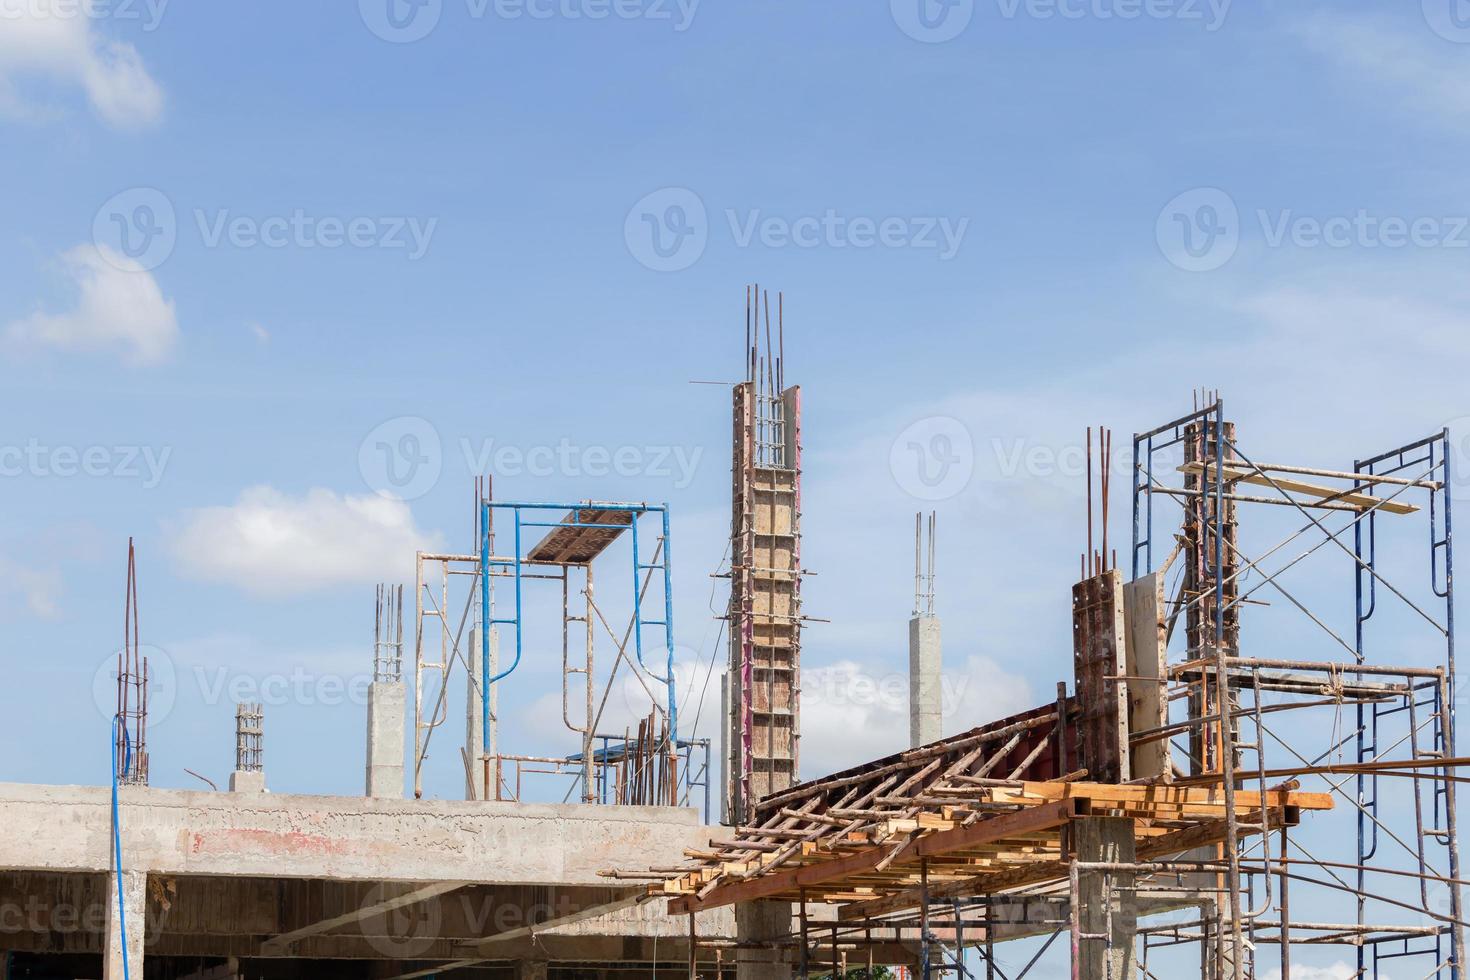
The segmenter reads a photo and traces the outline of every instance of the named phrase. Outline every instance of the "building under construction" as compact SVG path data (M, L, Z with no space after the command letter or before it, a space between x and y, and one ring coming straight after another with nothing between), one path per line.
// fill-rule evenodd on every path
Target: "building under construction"
M911 749L834 774L800 771L802 611L802 390L785 379L784 301L757 288L746 291L742 380L732 386L731 527L728 557L677 554L729 581L719 745L697 737L676 677L671 508L648 502L499 500L487 479L473 489L473 532L463 553L419 554L411 600L397 584L377 592L362 797L301 796L266 792L267 717L258 703L237 706L230 792L169 791L148 786L147 662L139 653L135 560L129 554L126 644L118 662L112 786L0 785L0 903L11 911L0 929L7 976L139 978L516 976L530 979L682 974L712 980L771 980L891 967L929 978L1281 978L1312 977L1325 947L1358 978L1462 980L1466 958L1457 830L1451 448L1448 430L1329 469L1259 459L1216 394L1197 394L1192 412L1139 432L1121 453L1106 430L1088 431L1087 521L1077 582L1055 582L1059 617L1070 593L1074 670L1046 703L1007 718L940 718L934 515L916 522L914 611L909 626ZM504 752L498 711L526 658L560 659L562 724L575 751ZM464 800L424 800L425 774L447 763ZM630 686L644 698L637 721L615 725L609 700ZM1132 518L1121 545L1109 517L1121 508ZM1125 508L1115 501L1114 471L1128 475Z

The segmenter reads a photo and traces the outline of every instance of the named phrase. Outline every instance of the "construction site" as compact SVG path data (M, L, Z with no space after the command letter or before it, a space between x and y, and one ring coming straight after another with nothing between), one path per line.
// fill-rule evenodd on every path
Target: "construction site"
M677 550L670 505L643 501L501 499L488 477L473 486L474 520L458 553L417 553L415 580L378 587L371 644L365 623L346 624L372 667L362 796L307 796L269 791L270 717L256 702L234 706L235 773L219 792L150 788L149 671L137 609L138 562L128 552L125 644L117 662L111 786L0 785L0 897L5 977L135 980L464 977L773 980L841 975L967 980L1281 980L1326 977L1322 963L1345 961L1359 980L1465 980L1465 925L1457 821L1456 688L1450 431L1416 432L1333 467L1260 458L1216 391L1182 392L1176 418L1127 420L1132 442L1077 419L1087 445L1086 514L1077 513L1076 580L1040 583L1072 625L1072 677L1055 677L1055 696L1011 717L944 716L941 610L977 600L936 588L940 514L872 514L874 521L915 523L907 666L910 749L835 773L802 768L803 459L803 388L786 374L784 297L746 289L741 380L731 386L728 557ZM726 587L718 705L681 704L673 595L675 557ZM526 661L559 662L561 717L546 722L575 734L577 751L504 752L499 706L546 693L515 686ZM643 695L636 724L611 723L608 703L632 681ZM463 800L428 799L431 771L463 783ZM719 716L718 738L695 737L699 710Z

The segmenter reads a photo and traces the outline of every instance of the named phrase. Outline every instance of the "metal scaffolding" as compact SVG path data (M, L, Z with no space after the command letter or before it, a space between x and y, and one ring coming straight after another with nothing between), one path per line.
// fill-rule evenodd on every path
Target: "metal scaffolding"
M1113 563L1106 530L1110 439L1102 435L1103 545L1096 549L1089 431L1088 547L1073 595L1075 692L1047 706L859 767L763 795L736 834L678 869L649 869L650 895L669 898L671 915L760 900L794 903L792 931L764 941L784 947L803 977L879 963L899 964L917 975L1019 980L1060 956L1070 957L1073 980L1289 978L1324 946L1350 951L1358 980L1462 979L1465 955L1456 799L1455 682L1449 432L1444 431L1338 469L1259 462L1238 436L1218 396L1205 395L1195 411L1133 437L1131 581ZM998 943L1030 942L1007 966L997 960ZM1177 524L1158 513L1167 500L1180 505ZM1268 641L1282 655L1249 655ZM1355 585L1351 604L1342 591L1350 570Z

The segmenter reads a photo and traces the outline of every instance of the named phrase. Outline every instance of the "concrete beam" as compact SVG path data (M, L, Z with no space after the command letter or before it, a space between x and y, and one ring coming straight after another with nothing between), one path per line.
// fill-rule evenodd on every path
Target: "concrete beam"
M296 796L291 794L230 794L122 786L120 796L123 853L131 869L159 874L308 878L377 882L473 881L489 884L609 886L600 872L611 867L645 867L670 863L687 848L703 846L713 831L702 826L694 809ZM107 872L111 867L110 788L0 784L0 871Z

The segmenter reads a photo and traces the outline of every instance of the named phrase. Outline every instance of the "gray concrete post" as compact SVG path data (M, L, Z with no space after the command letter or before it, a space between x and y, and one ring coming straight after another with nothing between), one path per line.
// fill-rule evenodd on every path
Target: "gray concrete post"
M759 901L738 903L735 907L736 937L741 943L783 939L792 933L792 905L787 902ZM783 949L741 948L736 951L736 980L790 980L794 973L788 957Z
M1081 943L1081 977L1099 980L1108 977L1124 980L1135 975L1138 906L1136 894L1131 889L1135 882L1135 874L1082 870L1079 876L1081 905L1079 926L1084 934L1109 934L1110 941L1086 939ZM1071 825L1075 834L1076 858L1080 862L1133 864L1136 860L1134 825L1131 818L1089 817L1074 821Z
M263 771L252 771L236 770L231 773L229 783L229 792L240 793L258 793L266 791L265 775Z
M370 797L402 798L404 794L404 732L406 704L406 688L402 681L375 681L369 689L366 770L366 795Z
M484 799L483 728L481 681L483 674L481 658L481 633L477 626L469 631L469 648L465 659L469 667L466 684L466 709L465 754L468 765L466 785L466 800Z
M911 619L909 625L910 727L911 746L915 747L937 741L942 738L942 664L940 619L933 615L919 615Z
M143 965L146 922L146 872L123 871L122 876L122 922L126 924L127 974L133 978L142 978L145 974ZM108 873L107 931L104 946L104 980L124 980L124 964L119 913L119 876L115 873Z

